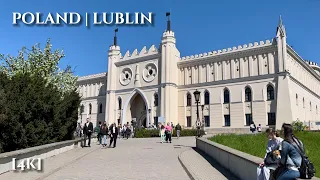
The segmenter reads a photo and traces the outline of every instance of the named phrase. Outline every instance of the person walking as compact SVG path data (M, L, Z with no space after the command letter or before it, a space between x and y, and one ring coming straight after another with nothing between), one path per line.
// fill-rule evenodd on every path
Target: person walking
M110 134L111 136L111 138L109 146L110 148L113 141L113 148L117 147L116 146L116 144L118 133L118 128L115 123L113 125L112 123L110 130L111 130Z
M99 120L99 124L100 125L96 126L95 131L97 134L97 141L98 139L97 143L98 145L102 145L101 144L102 139L100 131L102 126L101 120L100 122Z
M180 135L181 127L179 123L178 123L175 128L177 136L177 139L179 139Z
M161 124L159 124L160 128L158 129L160 129L160 133L161 143L163 143L164 142L166 137L165 134L165 126Z
M103 141L102 146L105 147L107 146L107 138L108 128L106 124L107 123L103 123L103 126L102 124L100 132L101 138L103 138Z
M171 144L172 138L171 140L172 132L172 128L169 122L168 122L166 127L165 128L166 141L168 144L168 139Z
M84 138L84 147L86 147L86 141L88 138L88 147L92 147L90 146L91 142L91 137L93 130L93 125L89 118L86 119L87 121L84 126L83 128Z

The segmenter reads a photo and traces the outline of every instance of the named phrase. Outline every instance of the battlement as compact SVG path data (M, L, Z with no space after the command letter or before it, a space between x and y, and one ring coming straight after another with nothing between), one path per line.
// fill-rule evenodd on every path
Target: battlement
M272 41L269 40L257 42L241 45L240 45L237 47L233 46L235 47L219 50L213 51L207 52L209 53L197 54L189 56L182 57L181 60L186 60L197 59L203 57L207 57L219 55L226 54L230 53L237 52L244 50L252 49L262 47L271 45L274 43L274 39L270 40Z
M174 32L172 31L166 31L163 33L163 37L171 36L174 37Z
M317 66L319 65L315 62L310 61L308 60L304 60L307 64L315 66Z
M132 53L131 55L129 49L125 54L123 57L120 52L120 58L121 60L125 60L141 57L157 54L159 53L159 52L155 45L153 45L147 50L146 46L145 45L139 53L137 49L135 49Z

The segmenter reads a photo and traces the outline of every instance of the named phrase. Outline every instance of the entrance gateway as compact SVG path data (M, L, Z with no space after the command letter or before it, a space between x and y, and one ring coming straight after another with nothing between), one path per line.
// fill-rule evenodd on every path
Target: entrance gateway
M123 112L122 118L122 124L126 124L127 122L131 122L131 120L135 120L137 124L137 127L142 127L140 126L147 127L148 127L150 121L149 118L149 108L147 99L143 92L138 89L135 89L131 94L128 100L125 104Z

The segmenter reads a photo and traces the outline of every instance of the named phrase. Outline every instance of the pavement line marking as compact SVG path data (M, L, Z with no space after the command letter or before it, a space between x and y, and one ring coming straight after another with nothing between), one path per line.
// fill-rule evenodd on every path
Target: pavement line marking
M65 163L61 166L58 167L43 175L35 179L36 180L42 180L50 176L63 168L75 162L89 154L90 154L95 151L101 148L99 145L98 147L92 150L77 157L70 161Z

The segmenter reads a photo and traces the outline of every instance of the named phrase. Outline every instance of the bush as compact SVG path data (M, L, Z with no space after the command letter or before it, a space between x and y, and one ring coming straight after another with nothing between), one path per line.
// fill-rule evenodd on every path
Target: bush
M31 75L30 73L16 74L9 79L6 75L1 73L0 76L0 153L22 149L60 141L73 139L73 134L76 127L78 116L78 108L80 104L80 98L76 90L68 92L62 97L60 92L55 86L39 75Z
M148 130L146 129L137 129L136 132L135 137L138 138L145 138L156 137L160 137L159 130L157 129ZM196 136L197 134L197 130L195 129L184 129L180 131L180 137L185 136ZM172 136L172 137L176 137L176 130L174 130ZM204 135L204 131L202 130L201 129L201 134Z
M297 120L293 122L292 123L292 124L294 131L301 131L305 130L307 126L305 125L304 124L304 123L298 120Z

